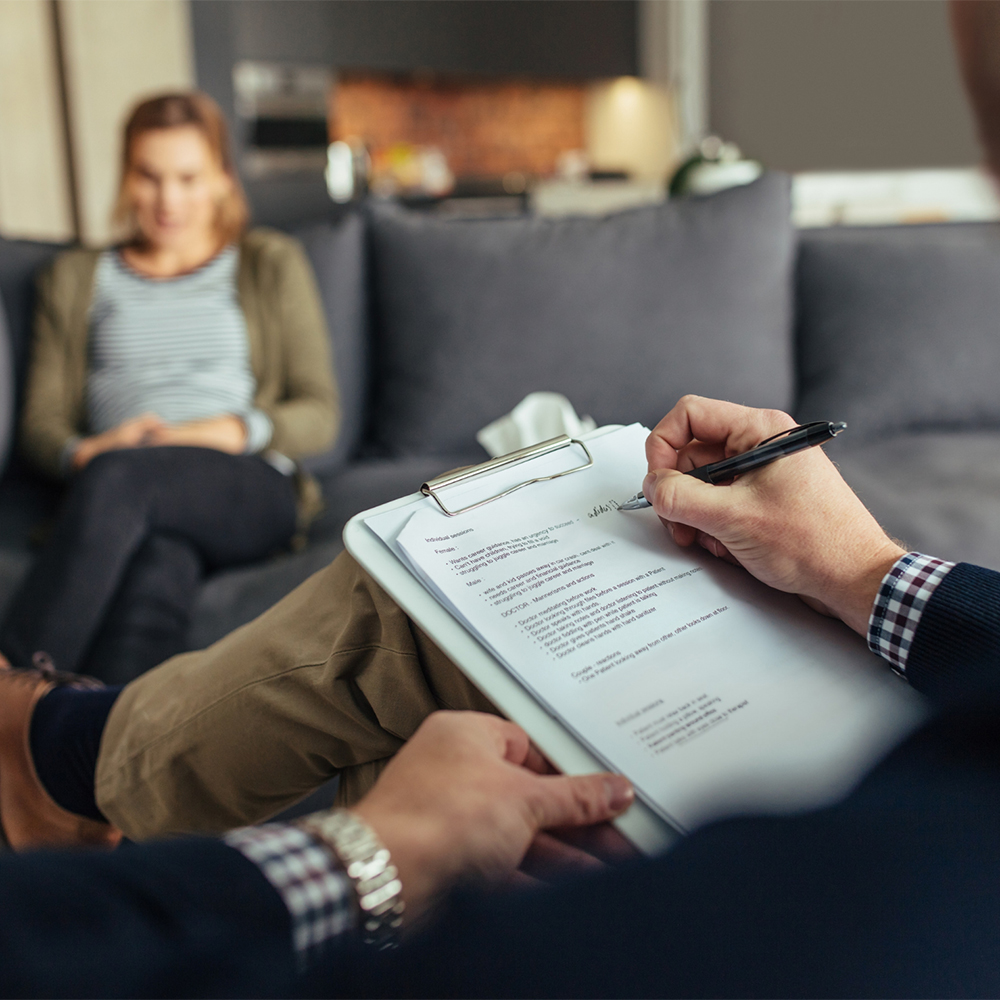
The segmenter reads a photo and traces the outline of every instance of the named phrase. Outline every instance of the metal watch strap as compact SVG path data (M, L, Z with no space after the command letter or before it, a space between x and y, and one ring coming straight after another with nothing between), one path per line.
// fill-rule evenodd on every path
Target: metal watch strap
M396 946L404 907L401 897L402 885L388 851L368 824L347 810L339 809L310 816L298 823L302 828L325 844L339 860L354 886L361 915L361 924L364 943L382 950Z

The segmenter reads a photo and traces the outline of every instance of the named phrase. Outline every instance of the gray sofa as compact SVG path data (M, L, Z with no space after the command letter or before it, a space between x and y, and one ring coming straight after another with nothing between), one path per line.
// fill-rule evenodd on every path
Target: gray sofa
M327 504L304 551L217 574L205 581L189 640L192 649L206 644L260 613L339 552L342 526L353 513L407 492L438 471L485 458L474 432L536 389L559 390L599 422L655 421L686 391L790 410L803 419L847 420L850 431L828 447L846 476L888 530L918 549L1000 568L1000 226L956 225L795 232L790 223L788 179L771 173L748 187L595 219L457 221L377 206L299 232L315 268L329 320L344 411L343 433L333 450L308 462L324 487ZM6 441L26 363L34 272L60 248L53 245L0 240L0 289L6 320L0 350L0 447ZM60 489L41 480L12 452L0 485L0 605L9 597L31 559L31 528L56 510Z

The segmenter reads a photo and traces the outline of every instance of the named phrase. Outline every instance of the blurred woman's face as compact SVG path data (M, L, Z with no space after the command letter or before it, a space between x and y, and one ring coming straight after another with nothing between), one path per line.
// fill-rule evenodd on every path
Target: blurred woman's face
M126 181L126 194L140 232L146 243L155 249L183 250L196 247L214 238L219 205L231 189L233 183L222 168L201 131L196 126L179 126L145 131L133 141Z

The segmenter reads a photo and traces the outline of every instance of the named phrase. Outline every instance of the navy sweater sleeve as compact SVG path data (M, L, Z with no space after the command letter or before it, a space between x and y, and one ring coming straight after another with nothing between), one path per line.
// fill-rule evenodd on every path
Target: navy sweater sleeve
M936 700L947 702L977 694L1000 694L1000 573L961 562L952 569L936 589L924 610L907 658L906 675L913 686Z
M296 974L288 913L278 894L253 863L236 850L216 840L194 838L144 845L127 845L113 852L36 852L0 855L0 997L97 997L268 996L293 994Z

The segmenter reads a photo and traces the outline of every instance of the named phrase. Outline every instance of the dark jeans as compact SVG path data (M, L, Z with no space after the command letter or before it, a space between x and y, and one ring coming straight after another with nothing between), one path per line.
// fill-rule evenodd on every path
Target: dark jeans
M111 683L124 683L181 650L201 580L205 572L255 561L286 545L295 531L296 514L294 482L256 456L233 456L209 448L157 447L108 452L95 458L73 481L52 536L11 603L0 631L0 649L16 665L29 665L35 651L46 651L61 670L83 670Z

